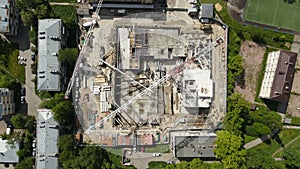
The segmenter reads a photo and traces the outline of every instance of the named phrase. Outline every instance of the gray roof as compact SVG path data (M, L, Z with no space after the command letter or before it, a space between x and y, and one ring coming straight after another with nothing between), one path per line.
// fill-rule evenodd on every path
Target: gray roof
M60 74L54 71L60 71L60 64L58 60L58 53L61 48L61 41L62 37L61 36L62 24L61 19L44 19L38 21L38 55L37 88L38 90L49 91L60 91Z
M58 123L55 121L53 115L54 113L47 109L38 109L37 133L37 140L36 161L36 168L39 169L54 169L58 168L58 149L57 145L59 133Z
M201 18L213 18L213 4L202 4L201 7L200 14Z
M184 158L187 157L215 157L214 152L215 145L214 145L217 136L214 134L212 133L208 135L192 136L175 136L175 156Z
M4 33L5 32L9 32L9 24L10 14L9 16L10 10L10 3L8 1L10 0L0 0L0 32Z
M19 149L19 144L15 144L14 146L11 146L7 144L7 140L2 140L2 138L0 138L0 163L17 163L19 162L19 158L16 153Z

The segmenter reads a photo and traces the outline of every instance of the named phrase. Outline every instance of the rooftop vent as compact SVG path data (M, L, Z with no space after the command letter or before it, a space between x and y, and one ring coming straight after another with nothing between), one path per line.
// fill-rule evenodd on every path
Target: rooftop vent
M273 92L277 95L282 95L281 92Z

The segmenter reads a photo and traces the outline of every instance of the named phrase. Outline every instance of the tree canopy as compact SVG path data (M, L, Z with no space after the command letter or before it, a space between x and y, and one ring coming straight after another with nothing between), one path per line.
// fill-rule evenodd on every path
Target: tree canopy
M15 166L15 169L32 169L34 162L34 158L30 157L27 157Z
M224 126L225 130L232 132L237 135L242 135L245 130L248 115L250 110L250 106L249 104L244 98L241 94L237 94L235 93L228 97L228 103L227 114L224 122Z
M68 63L70 65L74 65L76 63L78 55L78 51L77 48L63 48L65 49L60 49L59 51L59 55L58 57L59 61L64 61Z
M49 17L51 10L51 8L49 2L45 0L17 0L19 1L15 1L20 10L21 8L20 16L21 14L21 19L26 26L30 26L36 22L38 20L36 19L41 19Z
M241 136L236 135L231 132L223 130L224 131L221 131L217 132L217 139L216 141L217 147L215 150L216 157L221 160L225 168L239 169L243 164L245 161L246 152L243 148L243 140Z

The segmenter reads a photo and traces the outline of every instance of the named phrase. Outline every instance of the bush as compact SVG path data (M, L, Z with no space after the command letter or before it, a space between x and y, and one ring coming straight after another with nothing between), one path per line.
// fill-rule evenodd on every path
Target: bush
M32 30L31 30L28 32L29 36L29 41L34 44L36 45L37 43L36 44L37 40L37 36L36 31Z

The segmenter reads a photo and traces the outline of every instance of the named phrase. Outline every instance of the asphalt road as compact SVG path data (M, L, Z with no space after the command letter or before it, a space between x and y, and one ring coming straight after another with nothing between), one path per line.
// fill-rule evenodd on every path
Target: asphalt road
M26 104L22 105L22 107L21 112L32 116L36 116L37 115L37 111L38 105L42 102L40 98L35 94L35 85L32 81L33 78L34 80L35 75L31 73L31 65L33 61L31 59L31 55L30 44L28 38L28 30L25 28L23 28L20 37L15 39L15 43L16 41L19 45L19 52L20 56L27 58L25 70L26 82L27 83L23 85L26 89L26 94L25 98L26 100Z

